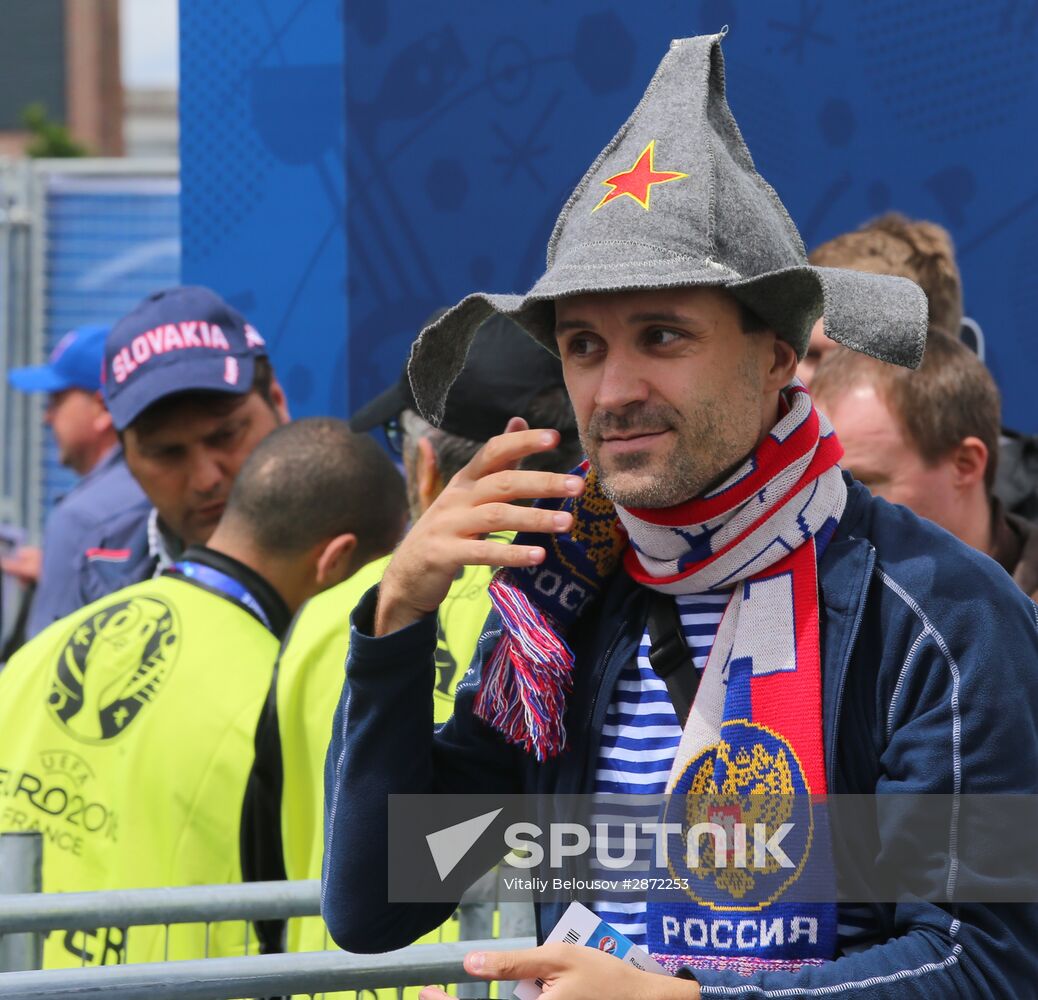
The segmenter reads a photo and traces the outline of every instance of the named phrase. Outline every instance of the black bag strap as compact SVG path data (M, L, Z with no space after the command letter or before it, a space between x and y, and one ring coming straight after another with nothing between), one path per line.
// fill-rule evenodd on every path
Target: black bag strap
M682 628L675 600L671 596L655 591L650 591L648 621L650 648L648 656L652 669L665 683L681 726L685 725L699 685L700 674L695 668Z

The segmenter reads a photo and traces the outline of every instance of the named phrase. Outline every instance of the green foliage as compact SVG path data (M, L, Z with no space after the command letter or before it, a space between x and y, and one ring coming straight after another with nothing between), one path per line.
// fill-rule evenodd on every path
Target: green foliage
M39 103L34 103L27 106L22 113L22 119L26 127L33 136L26 150L27 155L34 158L54 158L79 157L88 155L87 148L73 139L64 125L49 119L45 106Z

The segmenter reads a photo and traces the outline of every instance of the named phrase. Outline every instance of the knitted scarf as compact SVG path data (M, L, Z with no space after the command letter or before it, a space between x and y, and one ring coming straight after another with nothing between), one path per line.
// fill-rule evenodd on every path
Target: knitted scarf
M842 515L847 493L837 462L843 452L827 420L813 406L805 388L796 381L782 393L782 418L732 477L710 493L668 509L624 509L605 498L593 472L585 465L586 493L561 505L575 515L569 537L518 536L516 543L544 545L549 556L539 567L498 571L489 589L504 630L486 666L474 708L479 717L542 761L558 754L565 745L564 704L572 683L573 656L564 636L620 566L639 584L671 595L730 590L731 594L670 772L668 790L684 831L697 823L744 824L752 834L765 792L783 794L770 800L768 832L781 820L794 820L794 835L782 846L794 863L793 872L748 847L756 865L732 870L705 847L695 867L671 860L670 875L688 885L681 900L649 900L647 915L650 950L666 965L707 964L750 971L758 967L789 967L833 957L836 932L835 905L814 903L798 905L781 900L791 884L831 879L828 833L809 797L826 795L822 731L817 560ZM795 801L807 809L806 815L776 815L793 810Z

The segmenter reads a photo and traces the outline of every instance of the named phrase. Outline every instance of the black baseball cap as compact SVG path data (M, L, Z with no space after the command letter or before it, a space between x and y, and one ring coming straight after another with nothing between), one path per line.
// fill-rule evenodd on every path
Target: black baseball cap
M441 428L454 435L481 442L503 432L510 416L526 417L530 403L543 390L564 385L561 363L512 320L502 315L495 315L486 320L478 330L471 344L463 368L448 392ZM418 412L405 366L399 380L356 412L349 422L355 432L369 431L398 416L405 408Z

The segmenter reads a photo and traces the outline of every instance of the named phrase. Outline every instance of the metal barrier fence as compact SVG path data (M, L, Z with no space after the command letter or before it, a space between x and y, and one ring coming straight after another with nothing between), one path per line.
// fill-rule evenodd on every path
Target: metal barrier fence
M30 427L38 417L38 410L32 411L29 398L12 390L7 383L6 371L34 362L38 352L31 338L32 289L31 277L32 217L28 200L28 172L24 165L8 160L0 160L0 429L4 443L3 456L0 462L0 522L23 525L29 499L26 471L30 449Z
M31 165L30 202L38 236L33 253L34 329L42 341L41 355L47 355L70 328L87 323L112 323L126 313L146 295L158 289L179 283L180 265L179 183L177 162L124 159L35 160ZM61 464L49 433L38 450L39 509L46 513L76 480Z
M10 368L41 363L68 328L88 323L107 323L119 318L149 292L179 282L180 266L178 164L174 161L72 159L64 160L0 160L0 440L5 441L0 468L0 522L22 526L37 540L47 511L74 480L60 465L53 443L42 427L42 399L8 391L6 375Z
M42 838L39 834L14 833L0 835L0 900L7 900L0 904L0 915L15 914L38 894L42 886ZM0 971L39 969L42 965L43 938L32 932L32 928L12 928L0 929Z
M515 949L533 946L533 938L511 939L420 945L385 954L366 956L343 953L304 953L90 968L61 971L0 973L0 995L7 1000L58 1000L104 996L105 1000L231 1000L242 997L289 995L314 997L330 991L365 990L470 981L461 964L468 950ZM488 985L482 982L476 989L485 996Z
M31 508L30 485L39 478L31 474L34 441L38 440L40 410L30 397L12 390L7 383L7 371L32 363L37 356L30 340L31 320L31 215L27 201L26 169L11 161L0 159L0 442L0 524L8 527L0 554L7 554L6 549L18 543L20 534L28 525L28 512ZM4 578L0 584L0 649L10 634L21 598L20 586L13 580Z
M247 947L250 922L313 916L320 914L320 885L318 881L276 882L73 893L40 893L41 840L38 834L18 833L0 835L0 997L99 996L118 997L228 1000L235 997L298 994L312 996L328 991L351 991L458 982L459 997L486 996L487 984L468 985L460 962L472 948L515 948L532 946L533 919L531 906L498 902L498 875L492 871L469 889L459 906L460 943L418 945L379 957L326 952L220 958L128 965L104 965L77 969L40 971L44 936L54 931L94 933L101 926L125 928L164 925L168 942L169 928L181 924L206 924L241 921ZM499 921L498 939L493 941L495 909ZM499 996L508 996L511 988L502 986Z

